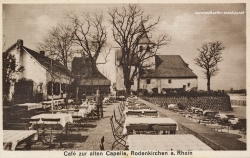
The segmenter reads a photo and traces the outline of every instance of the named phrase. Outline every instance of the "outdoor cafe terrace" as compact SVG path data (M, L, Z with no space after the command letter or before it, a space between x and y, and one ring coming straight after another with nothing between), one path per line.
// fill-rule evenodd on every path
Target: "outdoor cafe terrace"
M234 129L232 124L224 124L214 119L203 116L198 111L182 110L174 108L164 109L156 105L133 96L125 99L118 98L116 101L114 97L106 98L103 106L104 118L98 119L94 101L87 106L82 107L73 103L65 109L62 103L58 104L51 110L49 104L24 104L16 106L31 115L17 115L15 121L8 120L4 126L3 135L3 146L4 150L156 150L160 151L181 150L185 151L212 150L246 150L246 132L241 129Z

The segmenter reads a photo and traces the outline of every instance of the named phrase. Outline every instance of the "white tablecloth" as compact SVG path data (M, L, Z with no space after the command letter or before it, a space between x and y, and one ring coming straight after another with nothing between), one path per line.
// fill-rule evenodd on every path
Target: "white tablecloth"
M35 130L3 130L3 150L15 150L16 147L18 143L19 142L29 137L29 136L33 136L32 137L31 139L36 140L37 138L37 131Z
M41 118L53 119L57 119L60 118L60 120L59 124L63 126L64 128L66 124L66 123L71 122L69 123L73 123L72 115L71 114L67 114L61 113L63 114L42 114L36 115L30 118L40 118L40 121L39 119L38 124L58 124L55 122L43 122ZM33 121L32 123L34 123Z
M73 111L72 116L76 116L85 117L86 112L87 114L87 109L85 108L81 109L80 108L78 112L74 112Z
M129 135L127 141L127 145L129 145L129 150L137 150L135 151L142 150L152 150L169 151L173 150L174 151L180 150L185 151L207 150L212 150L211 148L194 136L192 135L187 134L183 134L181 135Z
M129 117L125 114L129 111L133 111L131 112L136 111L134 112L140 111L143 115L145 111L156 112L158 112L156 110L148 109L143 109L131 110L126 107L124 111L123 110L123 115L124 113L125 117ZM152 116L151 115L151 117L152 117Z
M43 107L41 103L26 103L22 104L19 104L15 105L15 108L26 108L29 112L29 110L38 109Z
M176 125L176 130L178 130L178 126L177 121L176 123L173 119L165 117L127 117L124 124L124 127L129 126L131 124L146 124L153 125L151 124L155 125L153 124L162 125ZM123 130L123 134L126 134L127 133L127 129L125 127Z

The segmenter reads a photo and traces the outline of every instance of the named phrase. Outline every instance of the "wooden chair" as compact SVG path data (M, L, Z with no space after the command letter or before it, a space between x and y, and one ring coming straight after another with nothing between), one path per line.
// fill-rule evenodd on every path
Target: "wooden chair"
M104 143L103 145L104 141L104 135L101 139L100 146L100 150L105 150L104 147Z
M175 134L176 130L176 126L161 125L153 125L152 127L154 132L155 130L156 133L160 133L158 132L163 131L163 135L164 133L165 135L167 130L167 133L171 134Z
M158 112L156 111L144 111L144 115L147 116L158 116Z
M129 149L128 148L126 144L125 138L128 136L126 135L119 134L114 125L113 118L113 114L110 118L110 122L113 136L115 140L112 145L112 150L118 145L120 144L121 145L125 147L125 149Z
M127 132L129 134L146 134L146 133L149 129L149 125L147 124L132 124L128 126L126 126Z

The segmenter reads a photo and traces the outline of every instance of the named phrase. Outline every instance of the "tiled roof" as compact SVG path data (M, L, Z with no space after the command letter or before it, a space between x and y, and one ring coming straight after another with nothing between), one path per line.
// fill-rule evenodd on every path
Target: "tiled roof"
M139 29L141 33L142 31L142 36L139 40L139 44L155 44L151 41L150 40L148 36L144 26L142 22L140 25L140 29Z
M81 75L80 79L81 78L80 84L85 85L93 84L94 85L111 85L110 79L109 81L104 75L100 73L98 69L92 70L91 66L90 61L88 58L80 57L74 57L73 61L72 62L72 72L77 76Z
M197 75L193 73L191 69L189 68L187 63L185 63L181 57L182 56L176 55L156 55L155 58L156 63L155 66L156 68L153 70L147 70L147 72L140 77L143 78L197 78Z
M45 67L45 68L50 70L51 66L51 62L52 60L53 69L56 71L60 71L60 72L65 74L67 75L71 75L71 71L64 67L61 63L46 56L42 55L41 54L34 51L24 46L23 47L24 51L25 50L38 61L41 65Z

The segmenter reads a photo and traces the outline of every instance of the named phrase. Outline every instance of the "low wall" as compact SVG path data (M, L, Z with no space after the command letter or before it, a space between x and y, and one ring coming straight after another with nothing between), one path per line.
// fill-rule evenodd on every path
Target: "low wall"
M188 96L182 97L168 97L164 96L154 97L143 96L141 98L155 104L157 104L165 108L170 104L177 104L179 103L188 107L198 107L203 109L204 110L208 109L212 110L223 111L229 111L233 110L231 108L230 97L228 96L208 96L190 97L186 97Z
M246 106L246 101L244 100L231 100L231 105L237 105L242 106Z

